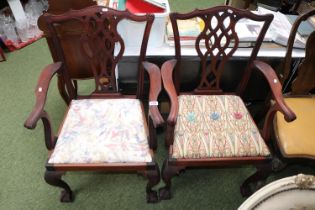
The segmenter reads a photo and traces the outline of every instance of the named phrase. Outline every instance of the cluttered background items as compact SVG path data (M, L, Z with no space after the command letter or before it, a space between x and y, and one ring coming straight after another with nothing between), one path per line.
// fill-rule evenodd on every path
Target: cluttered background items
M48 4L47 0L39 0L41 1L33 0L29 0L24 6L24 8L18 4L14 1L8 1L9 4L14 4L13 6L9 5L17 11L11 11L6 7L0 11L0 36L7 48L11 51L18 49L24 46L28 43L30 43L38 39L42 36L42 31L39 30L37 24L38 17L42 14L42 12L48 8ZM18 14L13 17L12 13Z

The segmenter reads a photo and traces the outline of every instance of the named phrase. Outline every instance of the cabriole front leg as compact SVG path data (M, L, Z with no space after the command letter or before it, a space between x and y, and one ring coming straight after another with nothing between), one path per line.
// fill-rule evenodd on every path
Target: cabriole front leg
M154 165L150 165L146 172L146 176L148 180L148 182L146 188L147 199L147 203L155 203L159 201L157 192L152 189L155 186L160 182L160 171L158 166L157 163L152 164Z
M165 160L162 167L162 178L165 184L165 186L159 189L159 196L161 200L166 200L171 199L172 195L171 194L171 180L174 176L179 174L180 171L184 169L184 167L180 167L173 165L172 164L169 160Z
M165 145L168 149L169 147L169 146L173 144L174 135L174 131L175 127L174 125L168 124L166 128L166 136Z
M153 124L153 122L150 116L149 119L149 142L150 148L154 150L155 152L157 148L157 142L156 129Z
M251 195L252 195L253 191L251 188L251 185L255 186L254 187L254 191L255 191L262 187L264 184L267 178L268 178L272 171L272 163L271 161L261 166L257 166L257 168L256 172L246 179L243 183L240 188L241 193L243 197L247 197Z
M46 170L44 178L45 178L46 183L53 186L62 188L63 189L61 193L60 200L62 202L73 202L74 200L74 196L72 191L68 184L61 179L61 178L64 173L65 172L59 171L52 171Z

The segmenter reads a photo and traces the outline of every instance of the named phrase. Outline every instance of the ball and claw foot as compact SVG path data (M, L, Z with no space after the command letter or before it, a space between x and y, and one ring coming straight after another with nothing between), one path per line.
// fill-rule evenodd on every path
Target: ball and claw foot
M156 191L150 191L152 192L148 192L147 195L147 203L157 203L159 200L158 195Z
M66 203L71 202L75 201L74 200L74 196L72 192L67 192L66 190L62 190L61 193L60 198L60 202Z
M161 200L167 200L171 199L171 193L169 188L165 187L164 187L160 189L159 190L159 196Z

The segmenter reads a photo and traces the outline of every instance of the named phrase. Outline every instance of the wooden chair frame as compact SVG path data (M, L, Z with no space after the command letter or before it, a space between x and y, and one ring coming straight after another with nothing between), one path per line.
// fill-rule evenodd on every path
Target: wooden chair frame
M44 109L45 103L50 82L55 74L64 82L69 99L91 99L100 98L104 99L123 98L130 98L143 99L144 73L144 67L147 71L150 79L150 86L149 101L156 101L161 89L161 80L159 68L155 65L145 61L146 49L150 31L155 16L149 14L141 16L134 15L127 11L117 11L106 7L96 6L92 6L82 10L72 10L63 14L57 15L52 15L47 13L42 16L46 23L48 28L45 35L50 37L55 47L58 62L51 64L44 68L39 78L37 86L35 90L36 99L36 103L24 126L29 129L34 129L39 119L41 119L44 125L45 143L50 157L53 151L59 134L54 136L48 114ZM110 163L88 164L46 164L45 180L48 184L62 188L63 190L61 197L61 202L73 202L74 196L69 186L61 178L66 171L117 171L136 172L141 173L149 180L146 188L147 198L147 202L158 202L158 197L156 192L152 190L152 187L159 183L160 177L159 167L155 161L148 163ZM138 86L136 95L122 95L117 88L116 83L115 66L123 55L124 49L124 43L117 31L117 23L124 19L129 19L134 21L146 23L139 59ZM81 46L82 53L85 57L86 66L90 66L88 74L93 75L95 82L95 90L92 94L84 96L78 96L76 93L76 87L68 67L69 63L66 56L67 51L64 51L64 46L62 40L80 35L81 39ZM148 122L149 124L149 136L148 138L150 150L152 156L156 146L155 128L163 123L163 120L156 105L149 106ZM74 31L62 25L69 20L72 25L74 20L82 24L81 31L76 26ZM120 51L115 55L114 51L115 43L120 43ZM80 70L75 73L80 74Z
M315 70L314 72L315 61L314 57L315 53L314 47L315 43L315 30L310 34L307 41L305 49L305 57L297 67L296 75L294 75L291 69L292 65L292 55L293 47L296 35L299 27L302 22L307 20L310 17L315 15L315 9L314 9L299 16L294 23L291 28L290 35L287 46L287 50L285 58L283 62L283 72L280 76L282 84L286 85L290 85L290 91L284 94L284 98L305 98L309 98L313 97L311 91L314 91L315 85ZM309 160L315 159L312 157L285 157L282 153L277 143L277 138L275 134L271 137L275 140L272 145L274 152L275 160L272 167L274 172L281 171L287 166L291 164L309 164L314 168L314 162ZM296 78L292 82L291 80L292 76ZM272 134L276 133L273 130Z
M68 66L69 76L74 80L72 80L76 88L76 95L78 91L78 82L76 81L92 78L93 75L89 68L87 64L84 60L85 56L81 50L72 50L76 46L80 46L80 35L71 37L71 39L61 40L63 47L71 51L71 53L65 55ZM49 7L47 11L48 13L56 15L62 14L71 10L76 10L83 9L90 6L96 5L96 1L90 0L48 0ZM65 102L69 105L71 98L68 93L66 89L66 85L61 75L57 71L57 78L58 90L61 96ZM46 40L52 56L53 62L58 62L58 53L57 46L55 46L51 36L45 36ZM49 33L46 21L43 16L40 16L38 20L38 26L45 34L49 34ZM80 30L80 26L73 24L69 23L66 27L70 27L73 31ZM82 72L79 75L78 72Z
M306 54L303 62L312 62L307 66L300 64L298 72L299 72L299 76L293 84L291 95L307 95L314 87L314 83L312 79L315 72L311 71L313 66L310 64L314 64L314 60L311 56L315 53L312 47L314 44L315 34L314 32L309 35L305 50ZM292 26L287 46L287 50L283 64L283 70L284 68L283 75L280 76L282 83L289 79L290 73L291 72L292 56L293 47L297 31L299 27L302 22L307 20L311 16L315 15L315 9L310 11L303 14L298 17Z
M235 31L235 24L242 18L248 18L255 21L263 22L263 26L258 37L252 52L240 83L235 93L227 93L242 96L244 92L252 71L255 69L261 72L269 84L275 104L269 110L266 116L264 126L261 135L266 142L270 139L272 121L275 113L279 111L283 113L286 120L291 121L295 119L295 115L286 105L283 100L281 91L282 87L275 73L269 65L259 61L255 60L265 34L273 18L272 15L259 16L245 10L241 10L227 6L219 6L203 10L196 10L186 14L171 13L170 18L174 32L175 42L175 59L167 61L162 65L161 72L164 87L169 96L171 108L167 121L166 139L165 143L169 150L169 156L165 161L162 168L162 178L166 185L160 189L160 199L171 199L171 179L182 170L188 167L223 166L247 165L252 164L257 167L257 172L245 181L241 188L242 194L248 194L249 188L249 184L265 177L265 171L267 167L272 159L271 157L246 157L224 158L181 159L176 159L172 158L172 146L174 139L174 133L179 107L177 97L180 95L190 94L201 95L220 95L227 94L220 88L220 81L222 73L224 69L224 65L238 48L239 40ZM195 17L200 17L205 23L205 27L196 40L195 47L200 60L201 72L201 81L198 86L194 91L186 93L180 92L180 80L181 50L177 20L183 20ZM205 44L206 52L202 52L200 45L201 39L205 40ZM226 28L222 23L225 18L230 18L230 25ZM218 21L217 26L211 26L211 20L214 16ZM219 43L222 36L225 36L227 41L223 46ZM215 35L218 30L221 30L221 35ZM207 62L210 56L211 62L208 66ZM209 44L213 36L215 41ZM214 54L215 48L220 53ZM208 80L210 74L213 80ZM231 43L233 48L228 48ZM226 53L227 48L231 51Z

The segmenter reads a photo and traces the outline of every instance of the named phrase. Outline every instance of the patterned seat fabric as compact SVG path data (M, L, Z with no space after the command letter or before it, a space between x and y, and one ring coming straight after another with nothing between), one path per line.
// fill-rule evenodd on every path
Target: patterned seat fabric
M172 158L221 158L228 157L265 156L271 155L257 128L240 97L231 95L218 95L204 96L198 95L182 95L178 97L179 103L179 109L175 132Z
M54 150L48 162L54 164L87 163L125 162L151 162L152 158L149 149L147 134L147 129L140 101L136 99L87 99L83 100L73 100L67 114L57 142Z

